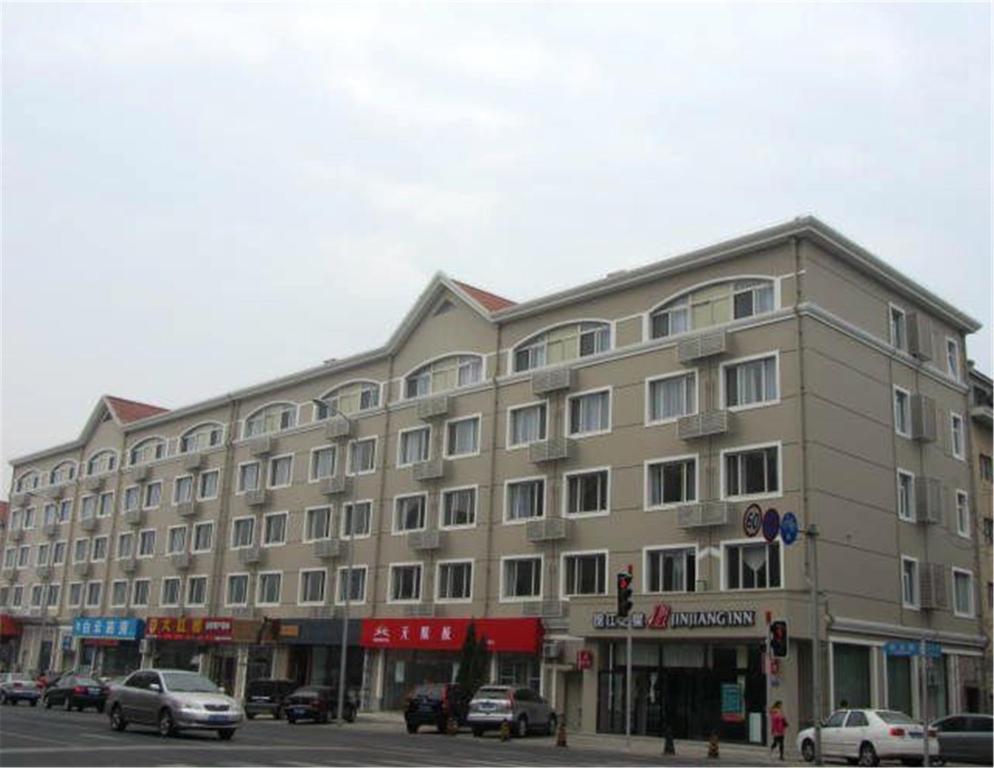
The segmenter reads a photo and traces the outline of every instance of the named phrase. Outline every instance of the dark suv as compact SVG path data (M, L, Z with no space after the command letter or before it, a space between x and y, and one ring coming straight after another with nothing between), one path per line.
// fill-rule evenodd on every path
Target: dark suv
M453 717L459 725L465 725L472 694L464 686L454 683L430 683L417 686L407 697L407 705L404 715L408 733L416 733L420 725L434 725L440 733L445 733L449 717Z
M244 701L244 708L247 718L252 719L259 714L268 714L277 720L282 718L284 711L284 699L298 686L294 681L282 679L256 679L247 683Z

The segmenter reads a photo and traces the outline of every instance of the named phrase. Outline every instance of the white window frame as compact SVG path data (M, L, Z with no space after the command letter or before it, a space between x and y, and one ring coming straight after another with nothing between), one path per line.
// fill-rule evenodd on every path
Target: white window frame
M900 558L901 569L900 574L901 600L903 609L918 611L920 610L920 595L921 581L919 559L902 554ZM905 586L904 582L905 574L905 562L909 562L914 564L914 574L912 586L913 592L913 601L908 601L905 592Z
M566 471L562 474L562 514L564 518L573 519L579 519L608 516L611 512L612 506L613 474L611 466L595 466ZM569 508L569 481L571 477L599 473L606 472L606 509L590 512L572 512Z
M579 392L568 395L565 402L564 415L563 436L572 439L582 439L604 435L611 434L613 430L613 386L609 385ZM607 392L607 428L585 432L570 433L572 401L586 396L600 394Z
M68 583L67 595L66 606L70 608L81 608L85 600L85 582L79 581L73 581ZM73 588L78 586L79 590L78 600L73 600Z
M737 412L778 405L781 401L782 394L781 379L780 348L722 362L719 367L719 398L720 408L733 412ZM774 376L776 388L776 396L772 399L751 403L729 406L727 393L726 372L728 368L773 357L774 365Z
M952 576L951 580L953 613L956 617L972 619L976 617L976 583L974 573L967 569L951 566ZM960 612L957 602L956 579L957 575L964 575L968 578L969 584L969 612Z
M506 422L505 443L505 450L511 451L524 449L535 442L541 442L549 439L549 414L550 404L548 399L533 401L512 406L508 406L505 418ZM511 443L511 439L513 434L512 415L515 411L523 410L540 406L545 406L545 414L543 422L545 437L531 443Z
M475 559L471 558L450 558L448 559L441 559L436 562L435 573L435 592L434 599L436 603L447 604L471 603L473 599L476 575ZM461 565L466 564L470 565L469 595L466 597L455 598L449 597L445 598L441 597L441 573L443 565Z
M785 570L784 555L785 547L781 539L776 539L772 542L768 542L763 538L757 537L755 538L748 538L724 540L720 542L720 591L735 593L753 593L767 591L782 591L786 589L787 580ZM757 545L761 544L766 547L774 543L778 545L779 572L781 585L774 587L757 587L730 589L727 584L727 549L732 546L749 545ZM769 582L769 573L766 578Z
M194 522L191 526L189 537L190 554L195 554L208 553L213 551L215 543L215 524L213 520ZM210 541L210 546L205 549L196 549L197 529L207 527L211 528Z
M514 554L501 556L499 563L500 572L499 581L499 603L508 603L541 602L544 598L546 582L545 565L545 557L543 553L527 554ZM522 597L507 597L506 592L506 586L505 582L506 572L505 563L512 560L538 560L540 573L540 587L538 595Z
M472 414L451 419L445 421L443 427L444 431L443 440L444 444L443 453L443 458L454 461L478 456L481 454L483 438L482 431L482 412ZM465 453L453 454L450 442L450 425L468 421L476 421L476 451Z
M691 416L700 412L700 378L698 368L688 368L688 369L672 373L647 377L644 381L644 427L650 427L676 423L682 416L667 417L656 419L652 419L652 384L672 379L693 377L694 401L694 409L683 416Z
M954 511L956 523L956 531L959 536L968 539L972 538L971 532L972 522L972 516L969 496L968 492L962 489L955 489L954 494ZM960 512L961 507L960 504L962 500L962 508L965 512L965 526L961 525Z
M186 579L186 583L182 591L183 595L183 607L201 608L207 605L209 598L209 587L210 579L207 574L191 574ZM190 588L194 581L202 578L204 585L203 596L203 600L198 602L190 602Z
M950 411L950 451L953 457L961 461L965 461L966 443L966 430L965 421L962 414ZM959 450L957 451L956 445L957 441L956 436L957 432L956 427L957 421L959 424Z
M654 596L676 594L688 594L697 592L696 585L700 567L701 549L699 544L695 542L689 542L682 544L648 545L642 548L642 589L640 594ZM692 549L695 557L695 579L692 585L688 582L684 586L693 586L693 589L675 590L660 590L656 591L650 590L650 573L649 560L652 553L668 551L678 551L685 552Z
M170 526L166 529L166 550L165 554L168 556L172 555L181 554L189 551L191 543L189 530L186 524ZM172 543L172 532L179 530L184 531L183 547L174 551L171 547Z
M255 597L255 605L259 607L264 607L279 606L282 602L282 581L284 573L282 570L275 569L271 570L259 571L256 576ZM265 601L261 600L262 592L262 582L264 576L272 576L279 575L279 593L275 602Z
M581 550L567 551L560 553L559 570L559 593L562 600L568 601L573 597L582 598L596 596L606 596L609 592L610 570L610 555L608 549L596 549L592 550ZM600 592L569 595L566 589L566 558L571 557L591 556L590 555L598 556L603 555L604 559L604 590Z
M405 536L412 532L426 530L428 526L429 506L429 494L425 491L420 492L400 494L393 497L392 510L392 522L391 534L397 536ZM402 501L410 498L420 498L424 500L423 525L416 528L412 528L402 529L398 527L398 518L399 506Z
M346 476L361 476L373 474L377 471L378 441L378 435L349 440L346 446ZM373 458L371 469L356 472L352 466L353 445L358 443L371 441L373 444Z
M904 522L915 523L917 519L915 479L915 474L898 466L896 470L896 512L898 519ZM908 504L909 507L907 516L902 516L901 511L901 479L902 475L910 478L910 490Z
M201 502L214 500L218 498L220 494L221 484L221 471L219 467L202 471L199 475L196 480L194 491L196 500ZM211 496L206 496L202 495L202 489L205 478L212 474L217 474L216 492Z
M340 514L337 529L342 540L357 540L369 538L374 530L374 524L375 506L372 499L367 498L344 502L340 506ZM345 512L345 506L353 506L353 517L355 507L362 504L369 504L369 524L367 532L362 534L345 534L344 530ZM336 526L333 520L331 529L335 530Z
M960 345L957 339L948 336L946 337L945 352L946 371L949 377L958 382L961 381L961 369L962 365L960 351ZM950 351L954 349L955 363L955 371L950 364Z
M265 479L265 488L272 490L276 490L290 487L293 485L294 471L294 453L290 452L272 456L268 459L266 468L267 472ZM272 483L273 477L273 469L276 461L289 458L290 462L289 477L286 483L277 485Z
M438 528L441 530L464 530L476 528L480 515L480 496L479 485L464 485L458 486L448 487L441 489L438 496L439 500L438 507ZM445 512L445 500L447 494L452 493L471 490L474 492L473 524L445 524L444 520Z
M118 608L127 607L131 590L131 586L128 579L114 579L111 583L111 590L109 600L109 607L114 608ZM125 593L123 602L119 602L115 601L115 587L123 583L125 586Z
M121 513L134 509L142 509L144 499L141 485L134 484L125 487L122 491L122 502ZM135 490L137 491L137 505L134 507L128 507L128 496L130 491Z
M503 506L503 525L521 525L533 520L545 519L548 514L548 475L534 475L532 476L509 478L504 481ZM542 515L525 518L515 519L511 519L509 515L510 503L510 498L509 489L511 485L541 480L543 484L542 503Z
M362 599L349 599L349 605L361 605L367 603L369 571L367 564L353 564L350 569L354 571L360 570L364 572L363 582ZM335 598L335 605L344 605L345 601L340 596L342 587L341 583L349 570L349 566L339 566L336 570L336 579L334 596Z
M288 542L289 538L290 514L288 510L281 510L266 513L262 515L259 524L259 546L262 548L272 548L285 546ZM266 542L265 539L268 520L277 517L283 517L285 521L283 529L283 540L276 542Z
M147 607L150 605L151 593L151 578L143 577L145 578L134 578L131 582L129 598L129 602L132 607ZM145 584L147 588L146 591L146 597L144 602L137 602L135 599L135 594L138 584Z
M432 429L431 425L421 425L398 430L397 437L397 444L396 467L398 469L412 466L423 461L427 461L431 459L432 447ZM425 459L416 461L408 462L403 461L403 444L405 435L415 432L424 432L427 431L427 454Z
M645 460L643 464L643 510L648 511L654 511L672 509L700 502L700 457L699 453L659 457ZM650 481L650 467L655 465L690 461L694 461L695 468L694 489L694 499L675 502L666 502L656 505L651 504Z
M894 304L889 302L888 307L887 321L889 342L892 347L907 353L909 348L908 341L908 333L907 312L902 308ZM904 344L900 345L896 343L894 331L893 316L894 311L901 315L903 323L904 335Z
M254 438L286 433L300 426L300 418L301 404L290 401L271 401L258 407L241 420L239 433L243 442ZM248 433L248 424L250 420L268 410L278 408L282 412L293 409L293 423L286 427L280 427L266 431L266 430L250 435Z
M183 474L175 477L173 483L172 506L176 506L180 503L184 503L178 500L178 494L179 484L181 480L189 479L191 484L190 489L190 498L185 501L193 502L196 498L197 492L197 483L193 474Z
M103 582L98 579L86 581L84 589L84 597L83 601L86 608L99 608L103 601ZM98 599L92 602L90 600L90 587L95 584L98 588Z
M386 602L389 604L419 604L423 601L425 582L424 576L425 576L423 561L408 561L391 563L390 562L388 576ZM416 599L394 599L393 595L394 573L398 568L417 567L420 569L418 596Z
M333 538L335 509L333 505L329 504L320 504L311 506L305 507L302 523L302 543L311 543L315 541L321 541ZM319 510L327 510L328 518L327 535L315 538L309 536L309 521L311 513Z
M165 576L161 579L160 588L160 594L159 605L162 607L179 607L182 603L185 596L185 584L182 576ZM176 602L166 602L166 584L171 581L175 581L179 583L179 588L177 592L177 598Z
M301 568L298 574L298 583L297 606L321 606L327 604L329 582L328 573L328 568ZM304 600L304 582L305 574L312 574L320 572L323 576L323 597L319 600Z
M229 535L229 549L234 550L250 548L255 545L257 539L261 539L257 534L258 522L255 515L244 515L235 517L231 519L231 527ZM252 540L249 544L237 545L235 542L235 535L236 523L243 520L248 520L252 521Z
M225 575L225 586L224 605L227 607L246 607L249 605L252 588L251 572L241 571L239 572L230 572ZM245 598L243 602L231 602L230 580L234 577L244 577L246 581L245 594Z
M163 484L161 480L157 480L145 484L140 493L141 508L144 510L158 509L162 504L162 500ZM157 486L159 487L159 500L154 504L149 504L149 498L151 494L151 489Z
M321 482L333 477L337 474L338 466L338 454L337 445L332 444L318 445L309 451L308 472L308 483L314 483ZM315 474L316 464L315 459L317 454L323 451L330 451L333 457L331 474L326 477L317 477Z
M896 434L902 437L910 439L912 434L911 429L911 392L901 386L893 385L893 409L894 429ZM898 417L899 409L899 395L903 395L904 399L904 406L902 414L906 425L906 430L902 431L899 427L899 421Z
M256 490L262 490L265 486L265 479L262 475L262 462L257 459L248 461L242 462L237 465L237 472L235 480L235 495L238 496ZM242 477L242 468L253 464L257 466L257 487L254 489L241 489Z
M107 535L98 535L92 537L90 540L90 561L94 563L99 562L105 562L108 560L110 543ZM102 557L98 557L97 552L97 547L96 542L101 540L104 542L104 552Z
M784 492L785 480L783 473L783 442L778 440L755 444L729 447L720 451L720 501L751 501L765 499L781 498ZM777 478L779 487L777 491L754 494L728 495L726 491L726 455L731 454L738 454L756 450L766 449L774 446L777 450Z

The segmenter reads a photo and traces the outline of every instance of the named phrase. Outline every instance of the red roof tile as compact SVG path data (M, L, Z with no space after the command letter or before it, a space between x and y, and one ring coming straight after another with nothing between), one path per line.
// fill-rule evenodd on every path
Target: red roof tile
M145 418L166 412L170 409L112 396L106 394L105 399L119 421L126 424Z
M452 281L490 312L494 312L515 305L516 302L510 300L476 287L460 281Z

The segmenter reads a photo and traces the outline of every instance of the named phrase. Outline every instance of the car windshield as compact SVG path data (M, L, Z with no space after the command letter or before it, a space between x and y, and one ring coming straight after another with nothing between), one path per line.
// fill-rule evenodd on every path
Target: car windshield
M507 689L494 687L482 687L477 691L476 696L478 698L509 698L510 693Z
M73 685L94 686L98 686L101 684L94 679L82 677L75 678Z
M27 674L21 673L12 673L8 675L10 681L26 682L30 682L31 678Z
M894 711L876 711L875 714L887 724L915 724L915 721L910 717L902 712Z
M437 695L441 694L444 688L444 684L423 684L416 687L414 691L414 695Z
M206 678L196 673L188 672L162 672L161 675L168 691L175 692L198 692L215 693L219 692L218 687L212 682Z

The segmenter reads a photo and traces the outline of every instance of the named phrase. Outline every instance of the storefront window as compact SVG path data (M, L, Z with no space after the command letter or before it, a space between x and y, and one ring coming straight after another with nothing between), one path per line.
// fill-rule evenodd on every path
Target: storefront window
M910 657L887 656L887 678L888 694L887 705L889 709L895 710L912 715L912 694L911 661Z
M833 642L832 646L833 660L833 675L835 699L833 705L843 701L847 701L849 708L866 708L872 706L871 695L871 665L870 661L871 647Z
M386 676L384 688L384 709L397 709L404 706L406 696L417 684L454 682L458 669L459 653L425 651L391 650L386 661Z
M529 688L536 692L540 692L540 665L538 660L533 657L508 654L501 654L498 661L498 684Z
M947 657L943 655L940 659L935 659L929 664L927 677L928 683L928 714L930 719L943 717L949 713L946 667Z

